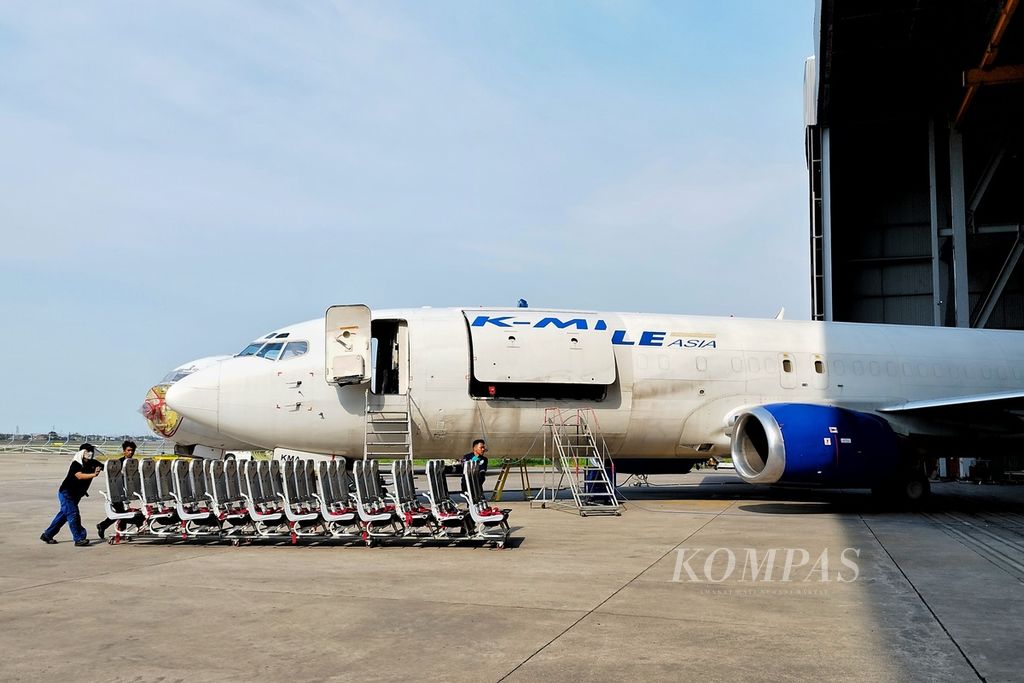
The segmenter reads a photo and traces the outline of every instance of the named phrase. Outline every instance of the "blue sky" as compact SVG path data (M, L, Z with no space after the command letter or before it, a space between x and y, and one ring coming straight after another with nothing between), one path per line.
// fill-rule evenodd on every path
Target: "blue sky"
M606 2L58 2L7 4L0 10L0 225L3 258L0 270L0 431L145 432L138 408L147 389L175 365L201 356L236 352L250 339L280 325L318 317L331 304L361 302L377 308L400 306L512 305L520 296L539 306L765 317L784 305L791 319L809 316L807 175L803 155L802 60L813 52L813 2Z

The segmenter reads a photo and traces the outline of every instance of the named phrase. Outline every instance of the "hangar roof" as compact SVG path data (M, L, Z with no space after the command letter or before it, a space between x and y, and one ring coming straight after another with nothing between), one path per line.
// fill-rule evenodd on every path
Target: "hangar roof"
M934 115L954 121L961 128L992 124L1019 129L1024 112L1024 9L1019 8L1020 0L819 0L816 19L818 38L816 65L818 90L817 117L819 124L908 119Z

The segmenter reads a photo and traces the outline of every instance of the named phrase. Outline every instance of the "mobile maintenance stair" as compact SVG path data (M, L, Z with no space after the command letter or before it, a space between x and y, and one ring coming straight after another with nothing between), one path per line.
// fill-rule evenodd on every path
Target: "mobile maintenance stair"
M559 408L546 408L545 412L544 469L544 485L531 504L577 511L581 516L596 515L620 515L621 511L613 483L609 475L614 466L605 442L599 431L597 420L593 410L589 409L564 410ZM571 500L558 497L565 483L569 485ZM559 474L557 484L551 486L555 472Z

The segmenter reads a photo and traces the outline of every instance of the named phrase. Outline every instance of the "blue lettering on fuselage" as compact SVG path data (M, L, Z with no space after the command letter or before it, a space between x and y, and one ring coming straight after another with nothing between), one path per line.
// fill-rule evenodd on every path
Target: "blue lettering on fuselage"
M666 332L647 331L643 331L640 338L639 345L642 346L661 346L665 336Z
M512 315L491 316L479 315L470 323L471 327L484 327L488 325L503 328L509 328L513 326L530 326L541 329L551 327L559 329L567 329L604 331L608 329L607 323L602 319L595 320L592 325L586 318L574 318L565 320L555 317L545 317L535 322L517 319ZM628 330L616 329L611 333L611 344L616 345L656 347L671 347L695 349L717 349L717 340L706 338L678 338L670 337L668 332L660 331L644 330L639 333L638 342L631 339Z
M580 330L584 330L588 329L587 321L584 319L572 319L564 322L554 317L546 317L535 324L534 327L539 328L544 328L551 324L560 329L564 329L573 326Z
M512 326L504 321L511 319L514 316L500 316L496 317L484 316L478 316L470 325L474 327L482 327L489 323L499 327L507 328Z
M612 344L625 345L634 345L634 342L629 340L625 339L626 331L624 330L615 330L612 335Z

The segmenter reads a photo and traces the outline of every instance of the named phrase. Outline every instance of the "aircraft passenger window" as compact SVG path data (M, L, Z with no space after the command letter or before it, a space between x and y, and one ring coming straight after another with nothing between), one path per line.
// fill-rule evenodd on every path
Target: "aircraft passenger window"
M305 341L293 341L288 343L287 343L281 355L280 360L284 360L304 355L308 350L308 343Z
M256 355L258 357L265 358L272 361L277 360L283 346L283 343L279 342L267 343Z
M748 361L749 370L753 373L759 373L761 368L760 367L760 362L757 358L751 357Z
M836 375L843 375L845 371L845 366L843 360L837 360L833 362L833 368L832 372Z
M857 360L852 363L852 367L854 375L862 375L864 372L864 366L862 361Z
M869 361L869 371L872 376L877 376L880 374L881 368L880 364L876 361Z
M822 360L814 360L814 367L816 374L824 374L824 366Z
M742 372L744 366L742 358L733 357L731 360L732 370L735 372Z
M785 373L789 373L792 372L792 361L788 358L783 360L782 366Z
M251 344L250 344L244 349L235 356L240 357L255 355L262 345L262 342L256 342Z

